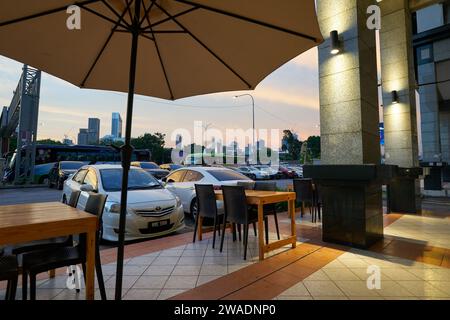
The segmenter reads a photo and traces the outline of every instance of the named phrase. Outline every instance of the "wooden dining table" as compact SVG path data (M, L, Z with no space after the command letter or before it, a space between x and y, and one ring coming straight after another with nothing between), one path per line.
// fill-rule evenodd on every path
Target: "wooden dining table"
M258 232L259 254L259 260L264 261L265 253L272 251L290 244L295 249L297 241L296 235L295 216L295 202L296 196L294 192L281 192L269 191L245 190L246 196L247 204L256 206L258 211ZM281 202L288 202L288 212L291 222L291 233L289 237L266 244L264 240L264 213L263 209L264 205L279 203ZM216 200L223 200L223 194L221 190L215 190ZM199 219L198 230L199 239L201 239L202 227L202 219Z
M0 206L0 246L18 244L39 240L85 233L87 235L86 262L86 289L85 291L87 300L94 300L95 257L96 239L96 233L98 226L98 221L97 217L93 215L58 202L49 202L45 203L37 203L13 205Z

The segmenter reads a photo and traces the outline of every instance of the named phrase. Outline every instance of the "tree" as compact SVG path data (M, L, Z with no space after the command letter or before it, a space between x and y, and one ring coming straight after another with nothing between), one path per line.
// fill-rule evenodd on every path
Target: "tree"
M63 143L59 141L50 139L44 139L40 140L36 140L38 141L35 143L39 144L56 145L63 145Z
M320 136L310 136L306 141L312 157L314 159L320 159L321 155L321 143Z
M153 161L161 163L165 161L165 152L164 148L165 144L165 134L157 133L154 134L146 133L136 138L132 138L131 141L132 146L136 149L149 149L152 154L152 159Z
M282 142L283 140L282 150L288 152L290 160L298 160L300 159L300 155L302 143L298 138L296 134L295 134L290 130L284 130L283 133L283 137Z

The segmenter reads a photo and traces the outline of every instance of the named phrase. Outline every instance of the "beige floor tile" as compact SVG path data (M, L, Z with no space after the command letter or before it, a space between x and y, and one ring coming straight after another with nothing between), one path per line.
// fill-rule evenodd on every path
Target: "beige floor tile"
M227 266L221 265L203 265L200 271L200 275L215 275L219 276L221 275L225 275L228 273L227 268Z
M162 266L171 265L176 265L180 259L179 256L159 256L153 261L152 266L157 265L164 265Z
M377 296L377 290L372 290L368 289L366 281L359 280L357 281L335 281L336 285L343 291L346 296L351 297L360 297Z
M190 289L195 288L197 282L198 276L171 276L167 281L164 287L164 289Z
M159 295L161 291L162 290L154 289L130 289L125 295L123 299L126 300L156 300Z
M138 280L139 276L123 276L122 281L122 288L124 289L128 289L132 287L137 280ZM107 289L111 289L115 288L115 283L116 281L115 276L113 276L105 282L105 286Z
M313 300L313 297L311 296L279 296L278 295L277 300Z
M324 271L326 270L324 269L322 269L315 272L306 278L305 281L325 281L330 280L330 279ZM333 270L335 269L329 268ZM341 268L338 269L342 270Z
M381 288L379 289L375 289L377 293L383 297L387 298L396 297L410 297L414 296L413 294L396 282L391 280L381 281Z
M350 269L338 268L326 268L328 269L323 269L323 272L327 275L329 279L333 280L360 280L357 275L353 273Z
M350 300L386 300L383 297L379 296L371 296L359 297L355 296L353 297L349 297Z
M202 265L204 257L181 257L177 263L175 264L179 265L183 265L194 266Z
M163 289L157 299L160 300L166 300L170 298L179 294L183 293L186 290L168 289Z
M172 275L178 275L191 276L195 275L195 276L199 275L201 266L175 266L174 271L173 269Z
M129 264L125 265L123 270L123 274L129 276L139 276L143 274L146 270L148 267L149 266L141 265L132 265Z
M182 249L171 249L167 250L161 251L159 256L162 257L180 257L183 253L184 250Z
M161 265L162 266L154 265L156 266L151 265L153 266L148 267L146 271L145 271L143 275L147 275L160 276L166 275L167 276L171 274L175 267L174 265L169 265L165 266Z
M450 279L450 269L443 269L445 268L437 269L420 269L412 268L408 271L413 274L417 277L424 280L431 281L445 281Z
M138 257L132 258L127 265L147 266L148 266L158 257L154 256L147 257L145 256L140 256Z
M313 299L316 300L349 300L349 298L345 296L322 296L318 295L320 296L313 296Z
M448 279L449 281L431 281L427 282L429 283L433 286L437 288L445 293L450 297L450 283L450 279Z
M424 281L397 281L399 284L413 294L414 296L419 297L445 297L448 295L447 294L430 284Z
M323 267L324 268L348 268L347 266L342 263L342 261L336 260L333 261Z
M384 275L388 277L389 279L394 280L402 280L407 281L420 280L420 278L419 278L410 272L405 269L399 268L382 268L382 276Z
M162 289L164 286L168 278L168 276L141 276L136 282L133 286L134 289Z
M360 268L369 267L367 266L371 265L362 259L345 259L347 260L343 260L339 261L342 262L346 267L351 268Z
M280 296L310 296L310 294L308 290L306 288L304 284L300 282L287 290L280 294Z
M64 289L56 288L37 288L36 291L36 300L50 300L54 298L60 294Z
M209 282L217 279L221 277L222 276L199 276L197 281L196 286L197 287Z
M344 296L344 293L338 288L334 282L330 280L331 281L305 281L303 282L305 286L308 290L312 296L316 297L317 296Z

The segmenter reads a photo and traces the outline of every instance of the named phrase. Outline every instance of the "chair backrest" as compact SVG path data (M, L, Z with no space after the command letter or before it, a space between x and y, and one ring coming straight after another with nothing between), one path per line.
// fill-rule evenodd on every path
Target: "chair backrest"
M237 186L241 186L245 188L247 190L253 190L255 186L255 182L251 181L247 182L242 181L238 181L237 184Z
M212 218L216 217L217 211L217 207L214 189L213 185L207 185L195 184L196 195L197 201L197 210L198 208L197 214L202 217L207 217Z
M296 199L299 201L312 201L313 197L312 179L294 179L293 182L294 186L294 190L296 194Z
M254 190L265 191L276 191L276 186L277 186L276 182L272 181L268 182L263 182L259 181L255 183Z
M224 201L224 207L227 221L236 223L241 224L245 224L247 220L248 214L248 210L246 197L245 192L245 188L241 186L222 186L223 195Z
M98 240L100 236L100 232L102 231L102 217L107 198L107 195L100 194L90 193L84 211L88 213L92 214L98 217L99 221L99 227L97 231L97 240ZM79 241L81 248L86 249L86 235L82 233L79 237ZM95 241L98 248L98 244L99 246L99 241Z
M75 208L77 207L78 202L81 192L76 190L74 192L73 190L70 196L69 202L67 204L72 207Z
M94 193L90 194L85 207L85 211L91 214L95 215L101 220L103 213L105 205L107 199L107 195L99 194L92 194Z

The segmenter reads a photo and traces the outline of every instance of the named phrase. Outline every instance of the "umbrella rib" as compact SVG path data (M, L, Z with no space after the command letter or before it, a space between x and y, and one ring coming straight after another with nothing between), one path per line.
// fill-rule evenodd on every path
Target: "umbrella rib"
M251 23L266 27L272 29L283 32L291 34L297 36L319 43L322 41L315 37L295 31L291 30L278 26L262 21L251 18L246 17L241 15L216 8L202 4L197 3L189 0L174 0L177 2L189 5L196 6L209 11L224 15L231 17Z
M144 14L143 18L140 20L139 24L141 27L144 21L145 20L146 20L150 23L148 19L147 19L148 15L153 7L154 6L154 2L152 0L152 3L150 5L148 9L147 10L144 3L142 3L142 4L144 8L145 11Z
M123 21L130 29L131 27L131 26L127 21L123 20L123 16L122 16L105 0L101 0L104 5L112 12L113 12L116 17Z
M167 73L160 51L156 36L153 31L152 24L147 14L145 17L149 25L154 41L155 46L160 63L166 80L167 87L168 87L171 98L171 100L174 100L174 97L170 82ZM152 1L150 8L156 3ZM145 4L143 4L144 8L145 10Z
M173 18L175 18L179 17L183 15L187 14L191 12L199 9L199 7L193 7L189 9L174 15L173 14ZM151 26L153 28L168 21L172 20L172 18L170 17L169 17L152 24ZM148 30L150 27L150 26L147 27L145 27L144 30Z
M155 5L169 17L171 17L174 22L188 34L205 49L212 55L222 64L229 70L244 83L251 89L252 85L247 81L237 72L228 64L221 58L211 49L197 37L174 17L162 7L155 2Z
M0 27L1 27L33 19L60 12L62 11L66 11L69 6L65 5L67 6L60 7L53 9L47 10L39 13L33 14L19 18L16 18L8 21L2 22L0 22ZM80 6L82 6L92 4L100 1L102 0L85 0L87 1L78 2L74 2L73 5Z
M87 7L84 5L79 5L80 7L89 12L111 23L115 25L116 25L117 22L114 20L92 9ZM128 28L128 26L121 24L119 19L119 25L126 29Z
M119 17L119 19L115 24L110 33L108 37L97 56L90 68L88 72L82 82L80 86L83 87L88 79L92 73L92 72L100 59L117 29L120 25L121 20L122 20L126 13L127 9L125 9ZM130 6L129 2L127 6Z

